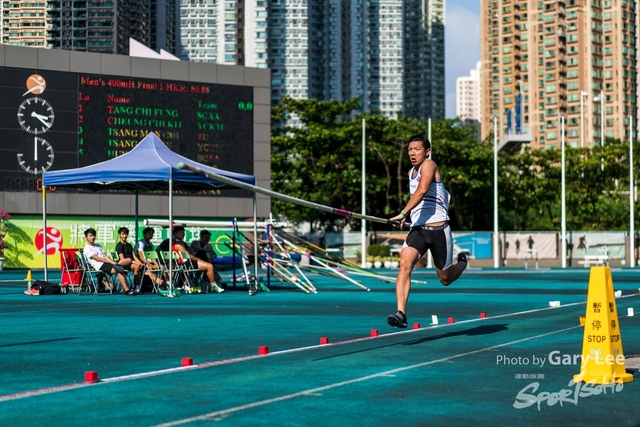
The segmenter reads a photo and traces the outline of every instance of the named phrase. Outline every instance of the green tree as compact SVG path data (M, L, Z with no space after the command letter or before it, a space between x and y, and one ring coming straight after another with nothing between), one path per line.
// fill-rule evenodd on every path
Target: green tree
M272 134L272 186L275 191L320 204L352 210L356 207L355 200L360 198L360 169L361 157L359 153L360 139L356 138L359 132L354 121L345 119L351 113L358 108L358 100L348 101L342 104L336 101L296 100L286 97L272 110L272 121L275 125ZM273 199L273 211L295 223L310 221L312 229L341 230L351 219ZM295 124L292 119L299 120L299 125Z
M463 125L458 119L434 120L432 128L432 158L438 165L445 187L451 195L450 209L449 213L453 230L487 230L492 229L493 207L493 149L489 142L478 143L476 126Z
M309 201L357 212L361 211L362 161L362 120L366 119L366 214L386 218L396 215L408 201L408 172L411 167L407 153L408 137L428 129L428 121L408 118L400 114L394 119L378 114L354 115L359 107L357 99L343 103L283 98L280 104L272 109L272 187L275 191ZM608 139L604 147L566 148L566 190L567 224L569 230L627 230L629 218L629 189L628 142ZM493 230L493 137L478 143L476 127L463 125L459 120L435 120L432 125L432 158L438 164L445 186L451 195L450 212L453 230ZM560 230L561 205L561 154L559 149L532 150L526 147L514 154L499 153L499 228L506 231ZM341 230L348 224L353 229L359 229L360 221L272 199L274 213L294 223L310 222L313 230ZM389 229L385 224L369 223L368 229ZM640 163L640 156L637 147L633 152L636 169Z

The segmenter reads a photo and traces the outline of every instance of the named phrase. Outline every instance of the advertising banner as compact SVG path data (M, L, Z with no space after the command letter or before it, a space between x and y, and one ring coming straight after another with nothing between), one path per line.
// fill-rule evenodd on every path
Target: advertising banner
M464 232L453 232L452 234L454 245L454 253L463 252L469 253L471 259L488 259L492 258L492 233L484 232L486 233Z
M502 258L506 252L506 259L523 259L526 257L529 259L552 259L557 258L558 254L557 247L557 238L558 234L555 232L525 232L519 233L508 232L505 239L505 234L500 234L500 240L505 242L503 248L501 248Z
M616 259L626 259L626 232L573 232L568 235L569 239L568 250L571 254L573 258L579 258L588 255L607 255L611 258Z
M346 232L344 233L307 233L306 238L309 242L319 246L331 249L338 248L345 258L354 258L358 257L362 246L362 237L360 232ZM492 258L492 233L488 232L453 232L452 234L454 245L454 254L461 252L469 253L472 259L488 259ZM397 231L381 232L369 232L370 244L376 243L391 246L394 250L394 254L397 254L401 248L408 233L407 231Z
M97 231L96 242L102 246L106 252L114 250L119 239L117 232L120 227L126 227L130 230L129 243L135 245L136 241L142 237L142 231L145 227L141 220L139 224L139 238L135 239L135 222L129 217L119 217L47 216L47 249L44 248L43 220L41 216L14 215L9 225L9 230L6 240L10 247L5 252L6 259L5 268L27 268L39 269L44 268L44 255L46 250L48 269L60 268L60 250L64 248L83 248L85 244L84 231L89 228L93 228ZM211 243L216 254L222 256L231 254L231 250L223 243L232 241L231 230L217 230L205 227L185 227L186 232L185 241L189 244L194 240L199 239L199 232L204 229L211 231ZM159 226L154 226L155 231L152 243L156 246L168 237L169 231ZM180 220L174 220L179 225Z

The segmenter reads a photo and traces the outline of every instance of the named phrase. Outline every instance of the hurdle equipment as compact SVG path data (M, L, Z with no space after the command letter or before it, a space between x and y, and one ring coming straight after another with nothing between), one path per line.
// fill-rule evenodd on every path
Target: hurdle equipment
M370 291L370 289L358 282L350 278L344 274L333 268L332 268L326 263L311 254L305 252L296 245L289 241L281 237L281 239L284 243L303 255L307 256L311 260L316 262L327 269L332 271L333 274L358 286L367 291Z
M328 275L342 279L343 278L333 273L335 269L344 270L340 272L356 275L373 278L386 282L395 282L395 278L382 275L363 268L358 264L334 254L299 237L282 230L274 230L274 235L281 239L285 239L298 247L290 250L296 254L307 257L312 254L315 258L319 258L324 262L330 264L329 268L319 265L314 265L311 263L300 267L305 269L314 270L321 274L325 274L329 271ZM420 284L426 284L427 281L411 279L411 283Z
M312 283L302 271L296 262L292 258L291 253L287 252L283 245L280 242L278 237L275 233L271 233L272 240L280 250L283 255L289 262L290 266L291 266L299 273L298 279L301 283L301 285L295 284L305 290L315 293L317 293L316 289Z
M297 268L297 264L292 259L287 252L286 257L275 254L271 251L262 251L258 258L258 267L267 272L268 279L272 276L283 283L292 283L306 293L318 293L315 288L302 272ZM255 245L255 243L240 231L238 233L251 244ZM262 285L256 290L269 291L269 288ZM297 275L288 269L293 266L300 275ZM265 241L259 241L257 248L264 245ZM243 268L246 269L245 264L247 261L243 257ZM246 247L242 243L237 243L242 248Z
M535 267L536 271L539 268L538 251L537 249L527 249L525 252L524 262L525 266L525 269L528 269L528 262L529 256L531 256L535 255Z
M200 175L206 176L232 186L247 190L299 205L310 208L338 215L396 226L400 225L400 221L392 221L387 219L366 215L307 201L279 193L249 184L214 173L203 170L180 162L175 166L179 169L184 169Z
M623 383L633 381L633 375L626 372L622 344L621 332L613 289L613 285L610 267L591 267L590 273L583 340L581 370L579 374L573 376L573 382L589 382L597 384Z

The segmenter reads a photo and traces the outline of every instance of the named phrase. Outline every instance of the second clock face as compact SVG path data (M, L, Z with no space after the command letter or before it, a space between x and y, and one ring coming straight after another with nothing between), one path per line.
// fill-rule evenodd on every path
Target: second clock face
M49 170L53 164L54 160L54 154L53 149L49 142L42 138L38 137L34 137L33 141L25 141L20 148L20 152L17 155L17 159L19 164L25 171L36 175L41 174L45 171Z
M54 111L49 102L42 98L36 97L31 97L22 102L19 106L17 116L20 126L26 131L35 135L42 134L50 130L53 124L55 117Z

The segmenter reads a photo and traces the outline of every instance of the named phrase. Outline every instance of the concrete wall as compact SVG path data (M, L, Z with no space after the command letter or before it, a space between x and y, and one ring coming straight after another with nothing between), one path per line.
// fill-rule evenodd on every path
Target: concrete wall
M72 51L28 48L0 45L0 66L55 71L62 71L132 77L168 79L173 80L223 84L253 87L254 113L254 172L257 186L270 190L270 171L271 167L270 152L270 70L223 65L164 60ZM135 196L116 194L79 194L47 193L47 214L135 215ZM174 217L229 217L248 218L253 216L253 198L183 196L174 198ZM12 214L29 214L42 213L42 197L38 191L26 192L0 192L0 207ZM168 196L139 195L138 212L140 216L169 216ZM271 209L270 197L257 195L257 211L259 217L267 217Z

